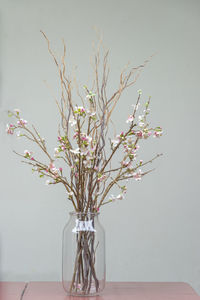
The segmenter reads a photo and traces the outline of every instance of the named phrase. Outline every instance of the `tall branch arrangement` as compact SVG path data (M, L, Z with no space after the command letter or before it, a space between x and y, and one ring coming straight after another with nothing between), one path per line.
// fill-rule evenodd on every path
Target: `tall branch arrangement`
M13 135L16 131L16 135L21 138L23 137L37 145L46 157L45 162L40 161L31 151L25 150L23 154L14 152L23 158L23 162L31 166L33 171L38 173L40 178L45 177L47 185L62 183L66 190L68 199L72 204L76 212L96 212L104 205L114 201L123 199L126 192L126 184L127 180L134 180L138 181L152 170L142 171L143 167L151 163L162 154L158 154L146 162L137 159L137 155L140 140L146 140L152 136L157 138L162 135L162 128L158 126L154 127L150 126L147 120L149 113L150 97L146 102L142 110L142 114L137 115L142 93L139 89L136 102L131 109L130 114L125 122L126 129L115 136L109 136L110 132L109 127L112 114L125 90L132 86L136 81L141 71L149 61L147 60L143 64L133 68L125 68L119 76L119 83L117 89L112 95L108 96L107 87L109 74L108 57L108 52L105 52L102 58L99 47L95 54L92 65L94 73L94 79L90 87L84 86L81 94L77 86L67 73L65 60L66 54L66 47L63 41L63 55L59 61L50 46L50 42L44 32L42 33L47 42L48 50L56 65L59 74L61 93L60 101L55 99L61 120L58 132L58 136L57 145L52 155L47 148L46 142L34 125L29 125L27 121L22 118L20 110L9 111L9 116L13 117L17 120L7 125L7 134ZM119 195L110 195L111 189L115 186L119 187ZM75 100L72 92L75 87L77 95ZM120 161L116 162L117 157L121 157ZM79 98L82 105L77 104Z

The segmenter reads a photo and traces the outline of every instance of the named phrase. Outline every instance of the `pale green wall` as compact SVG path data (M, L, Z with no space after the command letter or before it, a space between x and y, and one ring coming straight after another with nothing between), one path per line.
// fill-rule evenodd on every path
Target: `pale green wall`
M162 139L144 144L145 157L149 158L155 153L164 152L164 157L155 163L157 170L139 183L135 182L131 184L125 201L108 207L102 213L101 221L106 229L107 237L107 279L117 281L187 281L200 293L200 214L199 191L199 123L200 95L199 87L200 53L200 1L190 0L158 1L160 0L80 1L59 0L53 1L1 0L0 11L0 60L1 86L0 103L1 107L0 160L0 280L61 280L61 233L67 218L70 207L66 205L65 195L62 187L53 188L45 186L29 169L21 165L17 157L10 150L14 148L20 151L30 146L8 138L4 133L6 118L3 113L8 108L21 108L26 118L39 126L41 132L49 138L49 145L53 150L56 133L55 105L49 92L43 83L43 79L47 80L55 91L57 84L56 68L48 54L46 44L39 31L41 29L46 32L58 54L61 50L61 38L64 37L70 53L70 62L79 66L81 79L88 80L91 45L96 36L92 28L95 25L103 31L105 44L110 50L111 79L110 84L113 90L118 73L129 60L135 65L141 63L153 53L158 53L146 68L134 87L123 97L115 116L122 124L127 117L130 106L136 97L136 92L140 87L144 92L144 97L152 95L152 120L156 124L164 126L165 134Z

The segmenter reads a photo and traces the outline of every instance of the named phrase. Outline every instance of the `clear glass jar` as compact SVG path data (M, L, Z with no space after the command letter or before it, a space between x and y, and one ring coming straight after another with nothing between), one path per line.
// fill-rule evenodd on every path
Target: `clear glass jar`
M99 213L90 213L70 212L70 218L63 231L63 251L62 274L62 280L64 289L69 295L78 296L94 296L99 294L105 287L105 232L98 218Z

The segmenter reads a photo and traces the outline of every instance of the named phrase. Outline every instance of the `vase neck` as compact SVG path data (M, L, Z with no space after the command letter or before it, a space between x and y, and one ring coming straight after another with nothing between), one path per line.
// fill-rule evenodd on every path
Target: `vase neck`
M93 219L97 217L98 217L99 213L100 212L86 212L88 213L84 212L70 212L69 215L70 213L70 217L74 217L78 219Z

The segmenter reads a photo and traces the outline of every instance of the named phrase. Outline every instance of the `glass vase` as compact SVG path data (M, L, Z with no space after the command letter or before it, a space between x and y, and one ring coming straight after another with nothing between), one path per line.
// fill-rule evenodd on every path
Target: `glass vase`
M99 213L89 213L71 212L69 220L63 231L63 251L62 274L62 280L64 289L69 295L78 296L95 296L102 292L105 286L105 233L103 228L99 221L98 217Z

